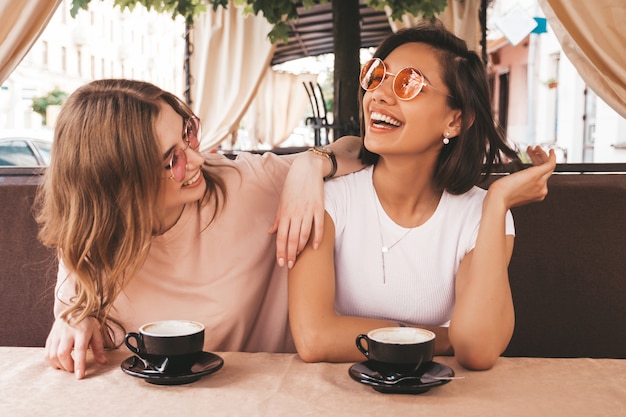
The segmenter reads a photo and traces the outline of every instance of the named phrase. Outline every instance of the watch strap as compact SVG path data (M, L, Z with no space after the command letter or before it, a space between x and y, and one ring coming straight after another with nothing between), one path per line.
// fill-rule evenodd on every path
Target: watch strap
M334 177L336 173L337 169L337 161L335 155L333 151L325 147L321 146L317 146L307 149L317 155L327 158L331 163L331 172L323 178L324 182Z

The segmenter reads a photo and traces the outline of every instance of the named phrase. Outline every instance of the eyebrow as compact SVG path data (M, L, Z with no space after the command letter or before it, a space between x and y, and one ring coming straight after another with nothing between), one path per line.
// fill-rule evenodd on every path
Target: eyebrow
M177 145L174 145L168 149L163 155L163 161L166 161L167 159L175 149Z

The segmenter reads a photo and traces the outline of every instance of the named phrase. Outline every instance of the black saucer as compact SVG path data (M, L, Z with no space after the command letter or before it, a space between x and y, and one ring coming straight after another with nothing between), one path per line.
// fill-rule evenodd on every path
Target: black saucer
M419 369L412 373L406 374L415 377L408 380L400 381L395 384L389 384L397 375L383 364L372 360L368 360L362 362L356 363L349 368L349 376L356 381L370 386L375 390L384 393L418 394L423 393L433 388L450 382L450 380L436 378L454 377L454 371L448 366L435 362L429 362L421 365Z
M134 355L124 360L121 364L121 369L129 375L145 379L149 383L160 385L177 385L195 382L204 376L215 372L222 368L224 361L220 356L209 352L202 352L195 363L191 367L188 371L173 373L160 373L146 368L143 362L139 358Z

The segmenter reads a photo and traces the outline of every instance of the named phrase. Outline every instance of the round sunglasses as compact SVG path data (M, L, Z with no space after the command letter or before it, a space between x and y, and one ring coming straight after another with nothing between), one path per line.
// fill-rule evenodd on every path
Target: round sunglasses
M186 175L187 165L186 150L190 148L197 151L199 149L201 133L201 126L200 119L194 116L185 120L182 136L183 141L186 145L185 148L177 148L172 151L169 161L165 169L170 171L169 179L173 179L179 182L183 181Z
M383 61L379 58L374 58L365 63L360 74L360 84L363 89L370 92L376 90L389 75L394 77L392 88L397 98L401 100L410 100L414 98L421 92L423 87L427 86L436 91L449 97L454 98L454 97L432 86L425 81L425 77L419 69L412 67L407 67L402 69L395 74L388 71Z

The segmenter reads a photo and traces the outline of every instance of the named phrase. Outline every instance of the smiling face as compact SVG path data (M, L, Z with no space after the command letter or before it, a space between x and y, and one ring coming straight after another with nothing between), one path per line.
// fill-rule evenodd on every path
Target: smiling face
M155 123L160 152L162 156L163 166L162 179L157 202L158 216L161 230L167 230L174 224L180 215L185 204L199 201L203 196L207 185L202 174L201 167L205 160L200 153L187 145L183 138L184 121L181 115L174 111L172 107L161 101L159 105L160 111ZM170 178L171 174L169 167L173 151L178 148L183 149L187 160L185 178L180 182ZM184 160L177 163L183 164Z
M424 75L426 85L417 96L409 100L400 100L393 91L394 76L388 76L375 91L366 91L363 97L363 110L365 125L365 147L370 151L382 156L401 155L413 155L426 152L436 157L443 145L442 139L445 132L450 132L451 138L458 134L459 111L449 108L447 102L448 90L441 77L441 68L434 49L423 43L410 42L400 45L385 58L384 62L388 72L395 74L407 67L417 67Z

